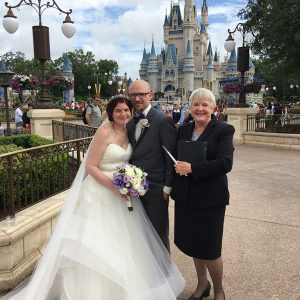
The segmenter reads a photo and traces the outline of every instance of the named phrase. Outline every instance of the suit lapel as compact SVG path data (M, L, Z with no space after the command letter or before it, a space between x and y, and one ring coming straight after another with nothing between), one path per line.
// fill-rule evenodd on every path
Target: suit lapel
M149 127L143 127L141 131L141 133L138 139L135 143L133 148L136 148L140 143L142 139L146 133L148 131ZM151 127L151 121L156 112L156 109L152 107L151 108L148 113L146 117ZM133 139L135 142L135 127L134 125L133 135Z

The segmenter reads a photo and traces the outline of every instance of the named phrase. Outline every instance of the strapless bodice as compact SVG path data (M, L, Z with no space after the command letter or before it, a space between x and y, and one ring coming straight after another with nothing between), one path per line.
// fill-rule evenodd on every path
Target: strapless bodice
M99 166L100 170L105 171L113 171L120 166L129 161L130 158L132 153L132 149L131 144L128 144L128 146L126 150L120 146L116 144L109 144L106 149L104 153L101 161Z

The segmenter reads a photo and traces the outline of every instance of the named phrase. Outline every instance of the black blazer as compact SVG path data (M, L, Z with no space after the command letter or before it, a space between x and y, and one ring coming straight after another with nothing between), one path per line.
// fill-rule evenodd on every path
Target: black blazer
M171 195L175 202L181 205L191 207L215 207L229 204L229 199L228 182L226 174L231 171L233 162L233 154L234 150L233 143L233 135L235 131L234 127L225 123L219 123L213 114L211 121L198 139L198 141L207 141L207 160L198 162L192 164L192 173L187 176L179 176L177 173L174 178L173 187ZM190 141L195 125L194 121L179 127L177 141L183 140Z
M174 121L171 118L152 107L148 113L147 116L150 126L142 129L141 135L137 141L135 139L135 124L133 120L130 120L127 125L128 136L129 140L133 147L133 151L130 163L141 168L148 173L147 177L150 183L150 187L164 188L162 186L172 186L172 181L174 173L174 164L167 154L166 154L161 145L165 146L173 155L175 153L176 145L176 138L177 132Z

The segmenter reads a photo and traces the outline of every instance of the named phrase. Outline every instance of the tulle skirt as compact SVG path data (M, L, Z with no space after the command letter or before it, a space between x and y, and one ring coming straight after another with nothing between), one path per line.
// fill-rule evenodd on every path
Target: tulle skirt
M98 184L91 176L87 176L79 190L79 194L74 196L80 199L77 203L64 231L58 250L51 259L53 265L50 269L51 274L42 275L35 272L28 285L17 290L4 299L52 300L56 299L81 300L165 300L175 299L184 288L184 280L148 219L139 198L132 199L133 211L129 213L125 201L106 188ZM40 278L34 278L38 276L45 276L45 281Z

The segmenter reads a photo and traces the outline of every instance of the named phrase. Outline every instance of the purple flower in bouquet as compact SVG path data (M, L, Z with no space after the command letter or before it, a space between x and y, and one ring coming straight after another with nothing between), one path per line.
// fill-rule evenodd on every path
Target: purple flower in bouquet
M128 202L127 200L128 211L132 211L133 209L130 197L136 197L145 195L149 188L149 183L147 179L147 173L142 171L141 169L133 165L126 163L118 168L113 175L113 182L115 186L120 192L123 195L127 196Z

